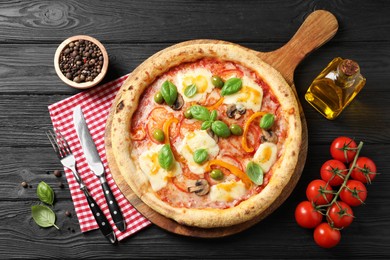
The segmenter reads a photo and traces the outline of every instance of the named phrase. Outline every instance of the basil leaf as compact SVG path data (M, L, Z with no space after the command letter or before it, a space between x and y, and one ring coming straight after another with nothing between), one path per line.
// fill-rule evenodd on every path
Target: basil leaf
M199 149L194 152L193 157L194 161L198 164L203 164L208 158L208 153L206 149Z
M193 117L194 118L202 121L206 121L210 120L210 113L208 109L202 106L198 105L193 105L190 110Z
M54 212L49 208L47 206L39 205L35 205L31 207L32 212L32 216L37 225L41 226L42 227L49 227L53 226L58 229L59 229L58 226L55 225L56 216Z
M251 180L256 184L258 185L262 185L263 183L263 171L260 166L256 163L251 161L251 162L248 163L246 169L246 173Z
M236 93L242 88L242 80L239 78L229 78L225 83L221 91L221 94L222 96L229 95Z
M189 98L193 97L197 92L197 86L194 84L190 84L192 85L188 85L184 90L184 95Z
M218 113L217 115L217 110L213 110L211 113L210 117L210 121L215 121L217 119Z
M159 163L162 168L167 170L171 169L174 163L174 157L171 149L169 145L168 144L164 144L162 148L160 150L158 154L158 161Z
M223 138L229 137L231 133L229 128L224 122L220 121L214 121L211 126L212 131L218 136L221 137L225 137Z
M169 81L165 81L162 85L161 90L162 91L160 91L163 97L163 98L168 105L172 105L174 104L176 100L178 95L177 91L177 87L171 82Z
M38 184L37 189L37 195L40 200L45 203L51 205L53 205L54 199L54 192L52 188L46 183L42 181Z
M211 127L212 121L205 121L202 123L201 130L206 130Z
M273 126L274 122L274 115L269 113L268 113L264 115L261 119L259 124L261 128L267 130L271 128Z

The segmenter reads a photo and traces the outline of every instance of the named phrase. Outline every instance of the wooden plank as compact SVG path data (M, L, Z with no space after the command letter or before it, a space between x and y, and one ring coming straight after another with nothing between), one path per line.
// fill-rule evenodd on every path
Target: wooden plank
M383 113L383 111L390 111L390 104L388 101L388 91L372 92L368 85L335 121L331 121L327 120L311 107L303 98L304 93L300 94L301 102L304 110L308 125L309 135L309 145L329 143L331 139L341 134L350 136L371 143L390 143L390 129L386 126L390 125L390 117ZM31 147L38 146L48 148L49 144L44 132L52 127L47 107L48 105L68 97L64 95L3 95L0 101L0 146L4 147ZM385 87L386 83L381 86Z
M387 258L390 254L390 249L385 239L389 234L390 224L387 220L387 211L380 197L371 196L385 186L379 186L379 182L369 187L369 195L366 206L355 208L356 218L350 227L342 232L342 239L339 246L331 250L324 250L315 245L312 236L312 231L299 228L293 219L293 211L298 200L304 197L303 192L296 190L291 198L269 218L238 235L222 239L204 240L183 237L164 232L155 226L151 226L116 246L110 245L98 230L84 234L80 233L75 215L71 218L64 217L64 212L72 206L70 201L61 201L55 204L54 210L57 215L56 223L60 227L59 231L54 228L41 228L36 225L31 218L30 207L39 203L20 201L0 201L0 217L1 221L0 238L0 253L3 258L61 258L65 257L70 258L100 258L104 256L134 258L138 259L149 258L157 258L161 259L172 258L182 259L191 258L219 258L223 256L233 259L245 258L257 259L262 256L269 258L288 258L292 257L313 259L319 255L329 258L335 255L343 259L348 258L360 259L375 258ZM277 242L274 240L277 233Z
M28 199L26 200L37 199L36 188L40 181L44 181L50 185L55 192L57 199L70 198L69 188L64 174L62 166L53 151L52 148L48 146L44 148L40 147L6 148L1 146L0 150L2 155L0 161L1 166L0 175L1 181L0 200L8 200L10 199L21 200ZM61 170L63 176L57 177L53 175L53 170ZM26 181L33 188L23 188L20 183ZM59 188L59 183L64 183L64 188Z
M0 60L0 94L21 94L44 95L74 94L80 91L65 85L55 73L53 64L54 54L58 44L7 44L1 45ZM300 95L305 91L310 83L329 62L336 56L353 59L360 63L362 74L368 79L367 86L371 91L379 91L386 88L387 72L390 68L390 45L385 42L353 43L337 43L332 40L306 58L297 68L295 74L295 85ZM171 44L105 44L110 58L109 70L104 82L112 80L130 72L151 55ZM260 51L273 51L282 45L275 43L242 43L243 46Z
M381 35L383 40L389 40L390 17L386 15L378 16L378 8L389 9L390 3L384 0L376 1L353 0L345 1L281 1L236 1L232 0L226 1L222 4L218 1L192 1L174 0L167 4L161 1L148 0L144 1L113 1L109 5L102 1L66 1L59 2L55 1L43 2L35 0L26 2L12 1L2 4L0 13L2 17L0 21L0 42L22 42L27 41L49 42L60 42L64 37L79 34L85 34L93 36L103 41L118 42L174 42L198 38L213 39L217 36L220 40L237 41L257 41L267 42L271 41L284 42L290 38L308 14L315 10L324 9L333 12L343 25L341 34L337 37L335 41L371 41L373 35Z
M35 192L37 186L40 181L44 181L53 187L58 199L65 199L70 198L68 186L64 174L60 179L51 174L47 174L46 171L52 171L63 168L54 153L51 147L5 147L0 144L0 165L3 165L0 169L1 188L0 189L0 200L33 200L37 198ZM373 144L368 142L364 144L361 155L370 157L376 162L378 170L381 174L372 186L372 189L376 189L377 185L383 185L374 191L378 195L368 195L371 196L377 196L384 200L385 196L383 192L390 183L390 175L385 173L390 172L390 166L388 163L390 160L390 153L384 153L389 145L385 144ZM311 180L318 177L319 170L323 162L330 159L329 148L331 140L327 140L327 144L312 144L309 137L309 149L305 167L298 185L297 189L304 194L304 187L299 184L306 184ZM20 186L21 181L26 181L31 184L33 188L25 189ZM59 181L65 183L65 189L60 189L57 185Z

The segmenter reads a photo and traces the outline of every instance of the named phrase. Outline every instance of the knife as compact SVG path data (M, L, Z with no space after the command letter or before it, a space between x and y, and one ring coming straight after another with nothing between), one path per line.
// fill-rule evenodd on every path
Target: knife
M81 106L76 106L73 112L73 119L77 135L78 135L86 160L90 168L95 175L99 178L110 213L115 224L118 229L122 232L126 230L126 223L123 217L122 213L114 196L106 180L104 167L94 142L92 138L85 120L82 110Z

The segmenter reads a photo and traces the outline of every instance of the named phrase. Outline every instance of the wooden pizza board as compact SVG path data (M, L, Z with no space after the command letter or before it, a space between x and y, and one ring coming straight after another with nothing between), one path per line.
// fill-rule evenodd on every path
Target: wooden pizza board
M112 153L111 138L111 123L114 110L112 108L106 124L106 133L105 138L106 152L109 163L110 170L117 185L125 196L135 208L153 223L166 230L177 234L196 237L211 238L222 237L234 234L244 230L252 226L260 221L277 209L289 196L299 180L305 164L308 146L308 133L306 120L297 96L297 100L300 107L300 113L302 124L302 143L300 149L298 162L293 175L281 194L269 208L260 215L249 221L236 225L228 227L207 229L185 226L161 215L150 208L139 199L131 189L119 171ZM338 29L338 23L336 18L329 12L323 10L319 10L310 14L289 42L279 49L271 52L254 52L254 53L281 73L297 95L293 80L294 71L298 64L310 53L321 46L332 38L336 33ZM220 41L212 40L195 40L178 44L168 48L171 49L177 46L188 45L199 43L221 43Z

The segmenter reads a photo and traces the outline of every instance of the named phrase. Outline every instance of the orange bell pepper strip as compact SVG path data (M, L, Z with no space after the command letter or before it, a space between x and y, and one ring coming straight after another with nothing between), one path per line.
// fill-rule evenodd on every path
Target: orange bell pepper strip
M207 167L206 165L206 170L209 171L211 170L211 166L213 165L217 165L223 167L227 169L233 174L239 178L245 185L247 189L250 189L252 185L252 182L246 174L237 167L233 165L223 161L216 159L209 161Z
M241 142L242 146L242 147L247 153L255 151L253 147L248 147L247 140L247 136L250 124L252 123L252 121L258 117L262 116L268 113L266 112L257 112L253 114L252 114L247 121L244 126L244 129Z
M167 121L164 122L163 126L163 130L165 138L165 142L166 144L170 144L170 136L169 131L171 124L175 122L177 125L179 122L179 120L178 119L174 117L170 117Z

